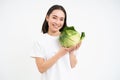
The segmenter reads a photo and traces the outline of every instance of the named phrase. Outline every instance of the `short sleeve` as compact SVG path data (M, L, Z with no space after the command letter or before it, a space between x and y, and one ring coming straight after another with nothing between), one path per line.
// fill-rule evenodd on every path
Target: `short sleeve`
M45 51L42 45L40 45L40 43L36 41L36 43L35 41L32 48L32 52L30 56L33 58L37 57L41 57L45 59Z

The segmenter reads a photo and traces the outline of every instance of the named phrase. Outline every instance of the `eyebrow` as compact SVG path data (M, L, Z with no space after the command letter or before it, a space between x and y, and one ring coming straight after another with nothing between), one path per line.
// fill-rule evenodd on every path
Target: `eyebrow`
M58 16L56 15L51 15L56 17ZM61 17L59 18L63 18L65 17Z

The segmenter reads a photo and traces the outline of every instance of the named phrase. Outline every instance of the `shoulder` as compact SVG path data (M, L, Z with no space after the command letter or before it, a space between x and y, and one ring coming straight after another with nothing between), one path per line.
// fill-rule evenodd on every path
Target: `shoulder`
M38 37L38 39L37 37L34 41L35 43L42 44L46 43L47 37L47 35L42 33L40 33Z

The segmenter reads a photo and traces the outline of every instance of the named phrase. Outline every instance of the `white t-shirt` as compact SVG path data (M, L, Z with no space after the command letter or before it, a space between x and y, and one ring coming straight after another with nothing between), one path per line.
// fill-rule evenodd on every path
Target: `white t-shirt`
M46 33L47 34L42 34L39 39L39 40L36 41L34 47L32 57L41 57L45 59L46 60L47 60L56 54L60 48L59 37L60 36L50 36L50 35ZM43 78L40 80L70 80L70 74L71 68L69 58L69 54L67 54L65 55L59 59L56 63L45 72L41 74L41 78Z

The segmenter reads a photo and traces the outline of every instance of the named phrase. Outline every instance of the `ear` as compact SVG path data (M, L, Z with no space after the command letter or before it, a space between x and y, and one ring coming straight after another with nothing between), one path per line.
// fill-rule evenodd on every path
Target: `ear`
M46 18L47 23L48 22L49 16L47 14Z

